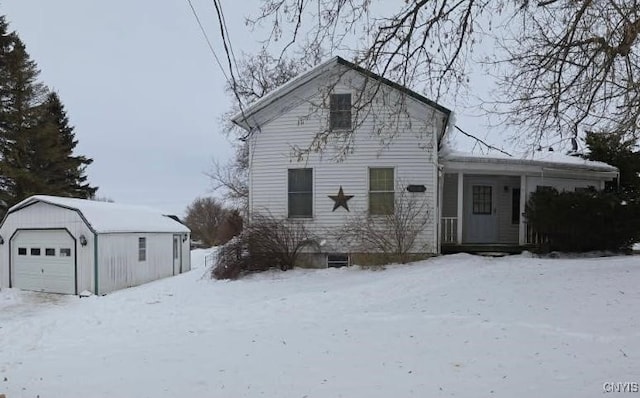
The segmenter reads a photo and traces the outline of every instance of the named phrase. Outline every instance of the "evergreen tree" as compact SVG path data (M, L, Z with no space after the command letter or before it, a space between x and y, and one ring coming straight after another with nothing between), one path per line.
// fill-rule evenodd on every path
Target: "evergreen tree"
M9 32L8 25L4 16L0 16L0 98L1 102L0 113L0 201L8 207L35 192L29 189L36 177L30 173L28 137L37 121L35 108L41 100L46 91L43 85L37 81L39 71L35 63L30 58L23 43L15 32Z
M64 107L57 93L53 92L48 94L44 103L39 107L38 118L38 123L32 135L30 144L33 164L32 172L38 175L40 182L45 184L41 191L53 195L86 198L92 198L98 189L90 186L85 175L86 167L94 161L84 156L74 156L74 150L78 142L75 138L74 129L70 124Z
M626 138L621 134L618 133L588 132L585 139L589 153L586 157L591 160L600 161L616 166L619 170L620 176L618 184L610 186L610 190L619 190L624 193L637 197L640 193L640 151L637 146L635 140Z
M5 17L0 15L0 217L11 206L31 195L38 194L47 194L87 198L92 197L97 189L89 185L85 174L86 166L91 164L92 160L83 156L76 156L72 153L78 143L69 122L64 107L57 94L48 92L45 86L38 81L39 71L35 62L30 59L24 44L16 33L10 31Z

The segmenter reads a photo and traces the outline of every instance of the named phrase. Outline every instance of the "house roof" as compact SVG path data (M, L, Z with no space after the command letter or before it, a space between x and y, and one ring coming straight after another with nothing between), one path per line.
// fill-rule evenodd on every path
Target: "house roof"
M374 79L401 92L418 101L428 105L444 113L448 118L451 113L451 110L410 89L381 76L361 67L338 56L336 56L300 74L253 103L232 117L232 122L248 130L252 129L247 120L254 114L282 98L301 86L310 82L336 66L341 65L356 71L367 77Z
M9 209L9 214L23 208L39 202L45 203L79 212L94 232L101 233L128 232L156 232L179 233L190 232L189 228L172 218L155 209L142 206L136 206L82 199L40 195L35 195L24 200Z
M580 157L567 155L558 152L540 151L536 151L526 157L510 157L504 154L497 154L487 155L464 152L452 151L447 153L441 154L441 160L446 161L462 163L480 163L510 165L514 165L535 166L545 168L552 168L559 169L617 173L618 169L615 167L603 162L587 160Z

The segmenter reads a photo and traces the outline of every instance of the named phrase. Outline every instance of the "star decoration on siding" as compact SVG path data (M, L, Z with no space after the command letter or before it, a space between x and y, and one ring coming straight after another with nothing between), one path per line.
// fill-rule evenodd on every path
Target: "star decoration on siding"
M340 207L344 207L348 212L349 210L347 202L355 195L345 195L342 186L340 186L339 190L337 195L328 195L334 202L334 206L332 211L334 211Z

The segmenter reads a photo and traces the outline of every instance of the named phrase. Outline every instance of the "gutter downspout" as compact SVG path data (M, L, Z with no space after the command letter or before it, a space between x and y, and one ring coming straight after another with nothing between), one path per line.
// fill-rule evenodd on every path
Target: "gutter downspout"
M95 295L99 297L99 282L98 269L99 271L98 262L98 237L97 233L94 232L94 285Z

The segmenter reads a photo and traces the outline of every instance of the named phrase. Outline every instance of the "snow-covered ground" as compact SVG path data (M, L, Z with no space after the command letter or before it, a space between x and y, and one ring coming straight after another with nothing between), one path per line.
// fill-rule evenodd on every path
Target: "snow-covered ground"
M356 268L270 272L233 282L202 280L205 250L193 252L194 271L103 297L80 298L6 290L0 291L0 392L9 398L30 397L362 397L601 397L604 382L640 383L640 260L639 256L571 259L537 259L525 255L493 259L466 255L445 256L406 266L392 266L378 272Z

